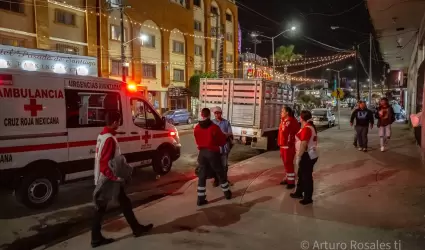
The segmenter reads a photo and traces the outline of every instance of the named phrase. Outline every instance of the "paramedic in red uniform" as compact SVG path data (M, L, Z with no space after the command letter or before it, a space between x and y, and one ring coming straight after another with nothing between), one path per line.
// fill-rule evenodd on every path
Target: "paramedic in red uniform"
M95 184L97 184L100 175L103 175L113 181L122 181L114 175L108 164L120 151L119 146L115 137L116 131L121 123L121 114L118 112L109 112L105 121L107 126L103 128L103 131L99 134L97 142L97 156L95 160ZM139 224L132 210L132 205L130 200L124 190L123 184L122 184L119 191L118 198L121 210L130 226L135 237L137 237L150 230L154 226L151 224L145 226L140 224ZM92 237L91 244L93 248L103 245L111 243L115 240L103 237L101 231L101 225L102 219L106 211L108 204L95 199L95 214L93 220L91 235Z
M279 184L283 185L287 185L287 189L291 189L295 187L295 174L294 170L295 148L295 134L299 131L300 127L298 122L294 116L291 108L286 106L281 110L281 122L279 127L278 136L278 144L280 148L281 159L282 158L286 173L286 178Z
M199 168L197 193L198 193L197 205L200 206L207 204L206 195L206 183L208 172L213 171L218 178L219 183L226 199L231 199L232 195L227 178L227 174L221 160L220 147L223 147L227 142L227 138L218 125L214 124L210 118L211 116L211 112L207 107L201 110L201 119L194 129L194 135L197 146L199 150L198 159Z
M313 192L313 168L318 159L317 148L317 131L312 121L311 122L312 116L311 111L303 110L300 115L301 124L302 128L296 135L296 153L298 168L298 180L297 187L295 192L290 194L291 198L302 199L300 202L303 206L313 202L312 198Z

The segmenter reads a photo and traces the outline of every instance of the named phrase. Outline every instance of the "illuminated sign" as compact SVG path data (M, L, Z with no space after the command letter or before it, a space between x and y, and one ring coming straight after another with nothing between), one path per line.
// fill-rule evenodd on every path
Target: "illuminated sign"
M97 59L93 57L66 54L47 51L37 50L10 46L0 45L0 68L20 69L28 71L47 72L62 74L79 75L98 76Z

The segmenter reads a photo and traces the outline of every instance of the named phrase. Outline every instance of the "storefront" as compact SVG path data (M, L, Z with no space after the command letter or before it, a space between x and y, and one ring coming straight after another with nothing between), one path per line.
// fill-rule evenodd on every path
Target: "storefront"
M53 52L9 46L0 45L0 68L15 69L39 72L47 72L61 74L65 74L89 76L98 76L97 59L93 57L79 56Z
M182 109L188 109L190 95L190 91L186 88L182 87L174 87L172 86L168 88L168 94L167 92L168 98L168 108L169 110Z

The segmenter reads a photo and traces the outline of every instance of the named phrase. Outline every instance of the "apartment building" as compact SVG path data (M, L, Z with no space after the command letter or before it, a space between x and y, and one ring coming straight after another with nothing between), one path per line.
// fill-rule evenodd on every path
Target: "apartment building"
M12 67L62 73L93 75L121 79L123 74L127 74L127 79L148 90L149 101L160 111L188 107L190 93L186 90L190 77L197 72L210 72L222 68L227 76L234 76L238 67L238 12L234 0L125 0L124 21L125 61L123 70L121 56L121 23L120 10L113 7L117 0L70 0L64 1L42 0L10 0L0 2L0 67Z

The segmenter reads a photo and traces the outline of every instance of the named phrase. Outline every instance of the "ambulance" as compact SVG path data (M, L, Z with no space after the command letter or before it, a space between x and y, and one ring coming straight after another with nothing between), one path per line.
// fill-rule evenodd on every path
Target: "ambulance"
M15 195L21 203L31 208L43 208L52 204L58 193L58 185L93 175L95 150L97 136L105 125L105 117L108 112L120 112L122 116L121 125L116 136L122 152L130 164L150 163L157 174L163 175L169 172L173 162L179 158L181 146L177 130L156 112L154 108L133 85L110 79L93 77L31 72L0 69L0 185L14 189Z

